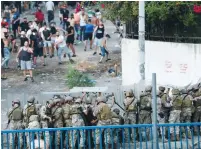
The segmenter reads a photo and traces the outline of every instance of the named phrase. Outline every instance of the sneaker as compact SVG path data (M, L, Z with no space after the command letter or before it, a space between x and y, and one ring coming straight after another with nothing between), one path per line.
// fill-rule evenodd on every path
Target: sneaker
M43 66L46 66L45 62L44 64L43 62Z
M98 52L94 52L93 55L96 55L97 53Z
M60 65L63 63L61 62L57 63Z
M100 56L103 54L99 53Z
M51 54L50 58L54 57L52 56Z
M47 56L49 56L49 53L47 53Z
M76 57L75 53L74 55L73 53L72 57Z
M29 78L25 77L24 81L27 81L28 79Z
M63 57L66 58L66 54L64 54Z
M108 58L106 61L106 62L110 60L112 60Z
M48 56L44 55L44 59L45 58Z
M86 51L86 48L83 50Z

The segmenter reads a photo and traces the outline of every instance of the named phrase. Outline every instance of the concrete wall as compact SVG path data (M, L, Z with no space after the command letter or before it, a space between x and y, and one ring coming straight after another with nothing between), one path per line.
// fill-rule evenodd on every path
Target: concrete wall
M145 69L146 85L151 83L152 72L157 74L157 85L166 85L182 87L191 84L197 83L200 78L201 80L201 44L193 44L179 43L165 42L149 41L145 41ZM138 69L138 40L127 39L123 39L122 42L122 85L125 86L133 84L138 83L140 79L140 75Z

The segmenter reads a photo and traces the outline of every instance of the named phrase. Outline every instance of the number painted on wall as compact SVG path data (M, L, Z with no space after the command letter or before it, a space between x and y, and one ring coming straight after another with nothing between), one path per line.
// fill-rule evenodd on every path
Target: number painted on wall
M165 60L165 72L170 73L172 72L172 62L167 60L166 62Z
M186 72L188 68L188 64L180 64L180 73L186 73Z

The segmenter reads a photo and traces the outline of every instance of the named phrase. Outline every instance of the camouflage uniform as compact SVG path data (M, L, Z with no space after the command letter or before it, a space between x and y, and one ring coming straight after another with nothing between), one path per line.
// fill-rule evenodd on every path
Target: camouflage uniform
M67 127L72 127L72 119L70 113L71 115L70 111L71 113L71 105L68 103L72 102L73 98L69 96L68 95L65 99L65 104L63 105L62 106L64 113L64 126ZM66 131L65 134L65 139L64 143L66 147L67 145L69 148L69 142L71 142L71 136L70 138L71 134L70 131Z
M48 128L49 124L49 122L50 124L52 120L51 119L51 111L50 107L47 107L51 105L51 103L48 104L50 105L42 106L40 110L41 125L42 128ZM46 143L46 148L48 149L50 146L50 135L48 131L45 131L44 134L44 140Z
M194 100L195 111L193 117L193 122L201 122L201 87L199 87L199 88L195 93L193 96L195 101ZM198 131L198 127L194 127L195 134L197 135L199 132ZM196 90L198 88L197 86ZM201 127L200 130L201 132Z
M63 114L64 112L61 106L60 105L60 99L55 99L55 104L56 104L54 108L53 110L52 108L52 120L54 128L59 128L63 127ZM57 144L56 144L59 149L61 146L61 131L58 131L54 134L56 135L55 137Z
M183 96L181 96L183 100L182 104L181 117L180 119L181 123L191 123L191 119L193 106L193 97L189 95L188 94L187 90L184 89L181 91L182 95ZM189 134L191 134L190 127L187 127L188 134L188 138L191 139L191 135ZM186 129L182 130L184 134L186 131L184 130Z
M136 120L137 108L137 100L134 96L132 89L131 91L127 92L126 93L126 98L124 100L125 109L125 113L126 115L124 120L125 124L136 124ZM129 141L129 137L130 139L131 140L135 140L133 139L137 136L135 135L134 137L134 129L132 129L132 132L129 132L129 129L125 129L125 141L127 142ZM131 137L132 135L132 138L130 138ZM136 135L136 132L135 133Z
M29 122L27 130L28 129L34 129L41 128L40 125L39 120L39 116L37 115L31 115L29 119ZM37 138L39 141L41 137L41 133L39 132L35 132L37 133L26 133L27 139L27 146L30 147L31 142L35 141L34 140L34 138L35 134Z
M100 126L111 125L112 121L111 122L112 114L110 107L105 103L105 101L104 97L98 97L97 102L98 100L98 104L96 108L95 106L94 113L94 117L95 115L98 119L98 123L97 126ZM110 133L111 133L110 129L105 129L104 132L104 142L102 142L109 146L110 149L111 143L111 138ZM95 135L96 141L96 148L99 148L101 143L99 142L102 140L101 135L103 133L103 129L99 130L100 129L96 129L95 133L97 134Z
M150 124L152 123L151 116L151 111L152 99L151 92L152 88L153 87L150 86L146 87L145 92L146 93L143 93L140 97L140 106L139 121L140 124ZM143 131L142 136L144 140L150 140L150 128L146 128L146 132L145 133L143 129Z
M182 103L182 98L180 94L180 91L177 89L172 89L172 95L173 95L171 100L172 108L170 112L169 123L180 123L180 118ZM174 135L175 133L176 135L176 140L180 140L179 137L179 127L177 127L179 126L175 127L176 128L176 132L174 133L174 127L172 127L170 129L171 136L171 140L174 141L175 139Z
M116 109L113 110L112 117L112 125L123 125L124 123L123 117L119 115L120 111L120 110L116 108ZM117 144L121 143L122 143L122 129L117 129L119 128L115 129L114 128L112 135L114 138L113 137L115 145L114 149L115 148L117 148ZM121 147L122 144L120 144Z
M83 118L81 114L82 114L82 108L81 104L80 104L82 100L79 98L77 99L76 99L75 103L72 107L71 113L72 117L72 126L75 127L84 126L85 124ZM73 149L75 146L76 141L80 142L79 143L79 147L81 148L84 148L85 139L86 137L85 135L85 131L81 130L82 131L73 130L72 138L72 142L71 140L70 144Z
M14 100L14 106L8 113L8 118L10 121L10 129L13 130L19 130L23 129L22 123L23 117L23 111L20 106L20 102L16 100L15 102ZM21 149L23 145L23 133L18 133L18 136L15 135L17 134L12 135L11 133L10 138L10 147L11 149L16 147L12 146L16 143L20 143L18 145ZM17 142L15 142L15 139L17 139Z

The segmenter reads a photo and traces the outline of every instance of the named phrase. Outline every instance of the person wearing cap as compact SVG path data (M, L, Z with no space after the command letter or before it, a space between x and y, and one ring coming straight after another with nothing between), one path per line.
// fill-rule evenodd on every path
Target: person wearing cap
M111 117L112 119L112 112L110 107L106 104L106 100L104 96L101 96L97 98L97 106L95 108L93 113L96 118L97 116L98 121L97 126L110 125L112 124ZM106 129L104 133L104 143L107 144L108 144L108 148L111 148L111 139L110 130ZM98 130L95 131L97 138L96 136L96 148L99 148L100 146L100 140L102 140L102 138L97 137L100 136L100 133L103 133L103 130L96 129Z
M20 101L18 100L14 100L13 102L14 106L12 108L8 113L7 115L9 120L10 120L10 129L13 130L22 130L23 128L22 124L23 120L23 111L21 107L20 106ZM18 140L20 144L20 146L18 147L22 148L23 146L23 133L18 133L18 136L17 135L16 137L18 137ZM10 135L10 139L9 143L10 141L9 145L10 143L10 148L14 148L15 144L15 143L12 141L16 139L14 138L12 138L16 135Z
M151 95L152 90L152 86L147 86L145 89L145 93L143 93L140 97L139 106L140 110L139 115L139 123L142 124L148 124L152 123L151 117L152 103L152 93ZM144 132L143 139L144 140L149 140L151 139L150 132L150 128L146 128L146 132Z
M64 126L63 122L64 110L62 108L60 103L61 99L62 98L59 98L55 99L55 104L56 104L54 108L52 110L52 120L54 128L60 128ZM58 148L60 148L60 144L61 138L60 140L61 136L61 131L58 131L57 134L57 142L56 144Z

